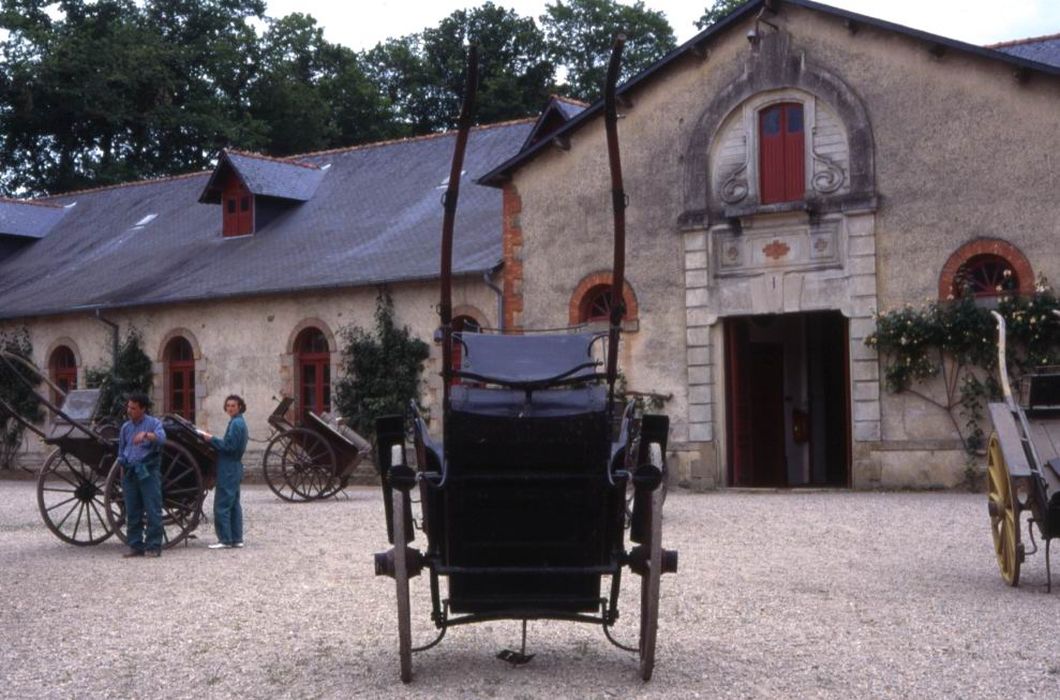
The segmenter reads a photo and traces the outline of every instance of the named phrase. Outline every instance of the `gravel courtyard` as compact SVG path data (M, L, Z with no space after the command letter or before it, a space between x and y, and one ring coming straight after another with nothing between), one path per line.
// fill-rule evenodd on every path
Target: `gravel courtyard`
M371 554L386 548L381 496L375 488L353 488L347 498L308 504L284 504L262 485L244 486L247 548L241 550L207 551L213 529L207 524L190 546L166 551L161 559L122 560L118 541L84 549L63 544L46 530L37 513L33 483L0 480L0 697L394 697L499 698L712 697L1057 697L1060 692L1060 564L1054 593L1045 594L1044 552L1028 558L1020 588L1006 587L996 571L984 496L953 493L756 492L672 493L666 505L665 546L680 549L680 573L663 581L656 677L648 684L639 681L635 656L609 645L597 627L541 621L529 625L528 651L538 654L526 667L511 667L494 657L503 647L519 648L519 624L504 622L453 628L437 648L413 656L414 681L404 688L398 680L393 581L373 576ZM427 578L412 580L414 645L430 640ZM626 579L617 636L635 642L638 581Z

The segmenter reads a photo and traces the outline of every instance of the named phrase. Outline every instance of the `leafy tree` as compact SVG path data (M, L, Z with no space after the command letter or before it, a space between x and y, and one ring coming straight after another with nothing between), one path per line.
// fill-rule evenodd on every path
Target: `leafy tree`
M138 330L132 328L121 343L115 365L110 368L91 368L86 373L86 384L92 388L102 388L100 403L100 416L120 421L124 418L126 400L129 394L136 392L149 394L152 381L152 364L150 359L142 349L142 336Z
M385 289L378 294L375 315L376 328L372 334L358 326L342 331L345 342L342 361L343 375L336 384L336 406L348 425L361 434L368 436L374 434L374 420L386 414L403 414L410 401L419 398L423 364L429 356L429 346L423 340L413 337L408 326L398 328L395 323L392 299Z
M557 0L552 4L546 5L546 14L540 18L549 44L550 54L557 65L566 72L565 94L583 100L592 101L601 95L613 37L619 30L627 35L620 80L625 80L646 68L677 46L673 32L663 13L647 9L640 0L626 6L613 0Z
M713 4L704 10L704 14L695 23L696 28L701 30L716 23L721 19L743 5L748 0L714 0Z
M41 384L40 378L24 371L16 364L13 371L6 362L0 361L0 397L19 416L31 423L39 423L43 417L40 404L33 389ZM25 429L22 424L7 413L3 406L0 406L0 468L11 469ZM0 350L16 355L32 362L33 349L27 330L23 328L19 331L11 333L0 332ZM28 380L29 386L17 377L14 372Z

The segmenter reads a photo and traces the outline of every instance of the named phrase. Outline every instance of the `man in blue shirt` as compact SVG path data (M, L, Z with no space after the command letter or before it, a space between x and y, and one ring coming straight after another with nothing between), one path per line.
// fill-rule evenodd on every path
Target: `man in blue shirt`
M123 557L160 556L163 536L160 462L161 448L166 438L161 420L147 414L149 399L144 393L133 393L128 397L126 407L128 419L122 426L119 437L118 463L124 467L123 492L126 512L127 540L130 550ZM144 525L145 518L147 526L145 540Z

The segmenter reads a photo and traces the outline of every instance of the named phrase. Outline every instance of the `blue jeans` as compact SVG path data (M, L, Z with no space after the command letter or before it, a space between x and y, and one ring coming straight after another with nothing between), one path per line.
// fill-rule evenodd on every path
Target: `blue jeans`
M123 491L126 513L127 539L129 547L138 550L160 550L163 539L161 480L159 463L147 464L148 477L142 480L137 477L136 470L128 466L124 469L123 482ZM146 542L144 538L144 522L146 518Z
M215 530L219 541L226 544L234 544L243 542L243 525L242 510L240 500L240 484L244 469L242 464L237 462L231 462L221 459L218 463L218 470L214 500L214 514Z

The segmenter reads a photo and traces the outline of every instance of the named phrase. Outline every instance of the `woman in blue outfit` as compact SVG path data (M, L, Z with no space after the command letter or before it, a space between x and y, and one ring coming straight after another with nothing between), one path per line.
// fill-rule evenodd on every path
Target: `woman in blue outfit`
M209 545L209 549L243 548L243 525L240 498L240 484L244 469L241 459L245 451L249 436L243 415L247 409L244 401L239 395L230 395L225 399L224 410L231 418L222 439L202 430L202 434L218 451L217 474L214 501L214 519L218 543Z

